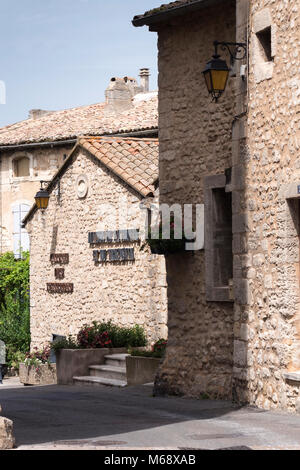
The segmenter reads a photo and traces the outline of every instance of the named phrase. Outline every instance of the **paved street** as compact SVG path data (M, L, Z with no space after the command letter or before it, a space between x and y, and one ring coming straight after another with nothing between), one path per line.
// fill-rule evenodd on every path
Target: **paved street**
M134 449L138 448L171 449L216 449L232 447L244 447L254 449L300 449L300 416L292 414L269 412L248 408L237 408L228 402L171 398L152 398L152 386L142 386L122 389L101 387L97 388L58 386L32 387L19 387L16 379L9 379L0 390L0 400L3 410L3 415L13 420L18 449Z

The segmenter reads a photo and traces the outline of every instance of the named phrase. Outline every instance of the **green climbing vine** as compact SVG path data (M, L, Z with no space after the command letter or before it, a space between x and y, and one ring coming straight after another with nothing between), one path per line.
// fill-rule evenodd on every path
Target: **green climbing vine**
M0 339L5 342L7 349L7 361L8 365L17 367L18 362L23 359L23 355L30 349L30 322L29 299L29 252L24 252L21 260L16 260L13 253L6 253L0 256Z

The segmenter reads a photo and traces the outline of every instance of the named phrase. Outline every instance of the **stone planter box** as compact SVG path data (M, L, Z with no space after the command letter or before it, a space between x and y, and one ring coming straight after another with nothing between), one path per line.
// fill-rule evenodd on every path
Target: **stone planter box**
M27 366L23 363L24 364L20 364L19 375L20 382L26 385L52 385L57 383L56 368L56 364L50 364L52 365L46 364L40 365L38 370L36 370L35 366Z
M89 376L89 366L94 365L103 365L105 362L105 356L111 354L120 354L127 353L127 348L104 348L102 349L91 349L69 350L65 349L61 350L56 353L57 381L58 385L69 385L73 384L73 376Z
M155 378L161 359L157 358L148 357L132 356L128 356L126 359L126 367L127 381L128 385L134 385L150 383L154 382Z

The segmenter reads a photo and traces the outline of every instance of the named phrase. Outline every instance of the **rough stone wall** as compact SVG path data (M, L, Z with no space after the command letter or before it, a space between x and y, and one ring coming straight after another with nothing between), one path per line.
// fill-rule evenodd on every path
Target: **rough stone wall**
M297 0L254 0L250 2L249 23L249 46L248 117L241 126L238 141L240 164L245 165L240 180L240 189L235 196L237 213L244 221L244 230L236 241L235 260L236 276L242 278L244 289L244 301L235 307L235 373L234 386L236 398L267 409L274 408L294 409L299 408L300 396L299 382L285 380L285 372L300 371L299 249L299 204L297 186L300 182L299 141L299 72L300 68L299 43L300 37L299 4ZM270 24L271 30L271 50L272 60L263 62L258 48L259 44L257 33ZM240 23L245 23L245 11L241 11Z
M134 247L135 253L135 261L100 264L96 265L93 260L93 251L95 247L88 244L88 233L103 230L142 228L144 211L139 210L140 196L103 166L87 152L83 150L77 150L73 161L61 179L61 199L59 203L56 193L52 191L48 209L43 213L37 212L27 226L31 241L31 325L32 347L41 347L52 339L52 334L75 335L84 324L91 324L92 321L110 320L124 326L142 325L145 329L150 342L167 336L167 316L166 281L164 257L150 254L148 247L142 243L111 245L102 245L96 249ZM55 281L54 270L55 266L50 264L50 253L68 253L70 257L69 264L65 265L65 281ZM49 294L45 285L49 283L58 282L74 283L74 294ZM120 197L123 202L125 197L129 205L129 210L126 225L114 227L114 207L118 218L118 211L124 211L119 206ZM88 178L88 195L83 200L77 197L77 177L84 174Z
M31 206L34 202L34 197L40 186L40 180L44 180L49 181L55 173L63 161L63 156L70 153L72 146L65 147L43 148L40 147L26 150L1 152L1 172L0 176L1 186L1 213L0 252L13 251L13 222L12 205L19 203L25 203ZM20 156L29 156L31 163L31 172L30 176L17 178L13 176L12 167L12 159Z
M231 41L235 41L235 2L229 0L222 9L210 8L188 18L183 17L159 29L159 104L160 136L160 185L161 201L171 204L176 203L204 204L204 178L209 175L224 174L225 169L231 167L231 130L234 112L232 89L234 78L229 82L226 94L218 104L211 103L201 72L213 53L213 41L217 39ZM215 397L231 398L232 385L233 349L233 305L229 302L207 302L205 288L205 256L203 251L198 251L193 254L189 253L167 256L169 342L166 357L160 369L156 382L155 393L159 394L168 393L200 397L205 394Z

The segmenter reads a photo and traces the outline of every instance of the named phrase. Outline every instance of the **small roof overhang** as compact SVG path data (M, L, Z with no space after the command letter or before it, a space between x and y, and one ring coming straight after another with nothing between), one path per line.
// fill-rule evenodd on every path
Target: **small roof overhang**
M168 9L168 5L162 5L162 6L152 10L143 15L138 15L133 18L132 24L137 27L145 26L145 25L149 26L151 30L155 31L155 25L163 23L175 17L186 15L190 13L198 11L207 7L216 5L225 1L223 0L197 0L187 3L180 4L177 6L172 6L171 3Z

